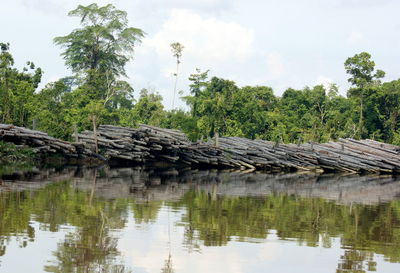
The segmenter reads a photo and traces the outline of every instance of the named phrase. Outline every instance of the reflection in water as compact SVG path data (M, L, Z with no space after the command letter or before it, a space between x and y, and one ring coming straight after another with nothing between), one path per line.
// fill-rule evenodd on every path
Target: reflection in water
M172 258L171 254L169 254L167 259L165 260L165 264L161 271L163 273L173 273L174 271L172 265Z
M116 259L119 254L117 247L117 238L110 236L110 229L117 228L123 228L126 220L123 214L127 207L124 205L121 212L114 202L99 202L94 199L95 190L97 175L97 170L95 170L91 183L91 189L87 198L82 202L72 204L73 208L77 214L78 219L75 219L80 222L77 231L70 233L65 237L65 241L59 244L58 248L53 255L58 259L53 265L45 266L45 271L50 272L75 272L75 268L80 272L126 272L124 266L120 264L114 264Z
M369 271L376 271L376 263L373 259L373 254L370 252L356 250L352 249L354 250L345 250L344 254L345 255L341 256L341 260L338 266L337 273L342 272L365 272L364 268Z
M283 241L295 241L302 246L332 248L339 237L342 250L335 272L362 272L379 270L379 265L386 262L400 263L400 201L397 201L400 191L400 181L392 177L349 177L302 175L283 175L278 177L266 174L249 174L208 171L145 170L138 168L87 170L72 168L59 171L53 170L4 177L0 195L0 270L3 258L7 258L8 248L12 241L17 241L19 248L25 248L32 244L41 244L36 239L36 233L44 231L59 233L64 226L71 227L43 267L46 272L133 272L132 265L127 262L119 247L121 235L136 232L126 228L132 219L136 229L146 233L146 226L162 225L168 237L168 255L154 256L154 260L165 260L160 272L182 272L173 268L170 232L179 228L183 230L182 248L189 253L201 253L211 246L227 247L233 241L244 245L254 242L262 243L273 234ZM168 211L167 223L160 220L161 210ZM179 218L170 223L170 211ZM40 230L35 228L33 223L40 223ZM377 259L382 254L385 260Z

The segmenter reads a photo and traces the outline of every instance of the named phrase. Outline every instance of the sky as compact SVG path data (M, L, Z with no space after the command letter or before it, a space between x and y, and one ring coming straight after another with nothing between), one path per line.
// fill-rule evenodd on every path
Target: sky
M238 86L261 85L272 87L278 97L289 87L298 89L319 84L337 83L340 94L345 95L349 86L343 64L347 58L363 51L370 52L377 68L386 71L385 82L400 78L400 19L398 15L400 1L392 0L205 0L110 0L106 1L66 0L0 0L0 42L9 42L18 69L22 68L27 61L32 61L44 70L41 86L71 74L60 55L63 49L53 44L53 37L66 35L79 26L79 18L66 16L68 12L80 4L87 5L95 2L102 6L111 2L116 8L127 11L130 26L139 28L146 32L146 36L136 48L132 60L125 68L130 82L135 90L134 97L138 97L140 89L147 88L162 94L166 109L172 108L175 62L169 44L179 41L184 47L181 60L178 87L185 95L189 94L188 77L198 69L210 70L209 75L236 81ZM183 109L185 104L179 99L174 104Z

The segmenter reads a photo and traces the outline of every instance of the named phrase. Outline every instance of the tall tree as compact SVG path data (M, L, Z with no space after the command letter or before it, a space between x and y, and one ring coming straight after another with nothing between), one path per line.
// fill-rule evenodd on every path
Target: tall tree
M173 95L172 108L174 108L175 99L177 83L178 79L178 72L180 61L180 60L184 46L178 42L175 42L170 45L173 55L176 59L176 71L174 74L175 78L174 91Z
M75 29L68 35L54 38L54 42L65 49L62 54L67 65L76 73L84 72L88 70L99 70L103 72L107 72L114 76L125 75L125 65L130 59L130 55L133 51L136 44L141 41L145 34L140 28L128 27L127 12L116 9L112 4L100 7L95 3L86 6L80 5L75 9L69 12L69 16L80 17L82 28Z
M0 47L1 51L0 56L0 89L1 105L0 109L1 119L0 119L2 123L11 121L11 89L10 91L12 72L12 67L14 64L14 60L12 56L9 52L9 43L0 43Z
M67 35L54 38L55 43L63 48L62 55L66 64L74 73L79 82L78 87L63 97L63 102L70 105L66 112L66 119L69 124L76 124L80 129L89 128L85 112L89 112L93 125L101 121L113 124L118 123L120 108L131 108L132 104L130 100L133 90L129 83L120 79L127 76L125 66L132 56L135 46L140 43L145 34L141 29L128 26L127 13L117 9L112 5L99 6L94 3L87 6L80 5L75 9L69 12L69 16L80 17L81 27L74 30ZM97 109L103 110L99 116Z
M14 60L9 51L10 48L8 43L0 43L0 114L0 123L12 123L21 126L29 126L34 106L33 102L35 98L35 92L41 80L42 72L40 68L35 67L34 63L30 62L27 62L25 67L20 71L14 67Z
M364 115L364 94L366 89L378 84L380 84L380 79L385 76L385 72L381 70L375 70L375 62L371 59L371 55L366 52L362 52L347 59L344 64L346 72L351 76L347 80L353 85L354 89L350 90L349 95L353 94L359 98L360 102L359 132L359 136L362 137L364 129L363 123Z
M207 79L208 77L209 70L204 71L206 72L201 72L200 68L196 68L196 73L190 74L189 79L190 82L191 80L191 84L189 85L191 96L187 96L183 98L186 103L191 107L191 111L192 117L198 117L198 101L199 97L208 84L209 83Z
M84 77L84 83L88 85L87 89L90 94L91 99L101 99L105 105L111 101L112 96L118 95L121 92L126 92L131 90L129 84L124 81L119 80L119 76L126 76L125 66L132 56L135 45L141 41L145 34L140 28L128 27L127 12L116 9L111 3L105 6L99 6L94 3L87 6L80 5L75 9L69 12L69 16L80 17L82 27L74 30L68 35L54 38L54 43L64 48L62 55L66 64L76 74Z

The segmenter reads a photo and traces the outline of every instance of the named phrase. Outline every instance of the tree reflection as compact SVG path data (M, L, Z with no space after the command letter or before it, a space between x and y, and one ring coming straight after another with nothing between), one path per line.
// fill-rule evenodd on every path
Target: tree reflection
M378 205L362 205L354 204L350 206L341 205L318 198L306 198L284 195L274 195L261 198L245 197L230 197L218 196L214 199L209 193L198 191L189 191L180 202L170 205L178 207L182 206L186 207L186 211L182 217L185 233L184 244L191 244L194 248L200 245L211 246L219 246L227 244L230 240L248 241L254 238L267 238L269 230L276 230L277 236L281 239L294 239L300 244L304 244L308 246L316 246L331 247L333 238L340 237L342 246L346 249L339 262L337 272L364 272L365 268L372 270L376 267L376 263L373 259L373 253L382 254L391 262L400 262L400 201L395 201Z
M124 228L131 212L137 226L151 224L158 220L160 209L166 206L168 210L184 212L178 225L183 227L184 232L183 245L188 251L200 251L203 246L223 246L233 240L240 241L254 241L254 239L266 239L271 231L275 232L279 239L295 240L299 245L330 247L334 244L333 238L339 238L343 252L337 266L337 272L361 272L376 270L375 254L382 254L389 262L400 262L400 201L394 201L377 205L342 205L319 198L309 198L280 194L261 197L218 196L215 188L208 192L197 189L187 191L179 201L148 201L136 202L132 199L116 198L105 199L97 197L99 186L107 184L107 179L100 178L102 174L93 171L85 173L81 187L87 191L80 190L67 181L48 185L38 191L10 192L0 192L0 256L5 254L11 237L16 238L22 248L35 240L35 231L32 220L40 223L40 228L47 231L57 232L63 224L73 228L58 245L51 262L44 268L48 272L129 272L129 269L123 266L118 248L118 237L113 234L114 230ZM172 256L169 252L161 272L172 272ZM114 176L125 181L123 176L115 171ZM124 170L132 176L137 174Z
M373 259L373 253L365 251L359 251L354 249L352 250L345 250L343 255L342 255L338 265L338 269L335 271L338 273L351 272L355 272L359 273L366 272L366 270L371 271L376 271L376 263Z
M136 224L147 224L155 222L157 219L159 211L160 210L162 206L162 202L160 201L153 201L151 202L142 202L138 203L134 202L131 205L131 209L133 213L135 220Z
M31 192L14 192L0 193L0 254L4 256L8 240L13 237L20 241L20 247L24 247L35 239L35 231L31 224L31 219L41 223L41 229L51 231L58 231L61 225L70 225L74 227L74 231L68 233L63 242L59 243L58 248L54 253L55 261L45 267L46 272L128 272L130 271L117 261L119 253L117 247L117 238L112 236L112 229L120 229L124 227L128 216L128 201L124 199L110 200L97 199L92 191L87 193L72 188L68 182L51 184L40 190Z
M76 225L76 231L70 233L65 237L64 242L59 243L58 249L54 252L54 256L58 259L51 265L45 266L45 272L126 272L130 272L121 264L116 263L119 253L117 246L119 240L111 235L111 229L116 228L123 228L125 225L125 217L121 217L121 210L113 202L96 199L95 194L95 190L97 175L97 171L95 171L93 176L91 189L88 194L86 202L79 204L79 215L81 219L80 223ZM123 211L126 216L127 203L124 204Z
M164 266L161 271L163 273L174 273L172 262L172 257L170 253L168 257L165 261L164 264Z
M9 235L14 235L19 243L20 247L26 247L29 242L33 242L35 238L35 231L30 222L31 212L33 208L33 204L31 201L27 192L12 192L8 193L0 193L0 256L3 256L6 252L6 246L10 240Z

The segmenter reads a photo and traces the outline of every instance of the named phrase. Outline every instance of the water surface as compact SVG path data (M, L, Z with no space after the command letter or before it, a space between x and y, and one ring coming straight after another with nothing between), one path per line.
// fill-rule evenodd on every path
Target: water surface
M0 272L225 272L400 272L400 180L392 177L324 176L291 174L276 176L265 174L251 174L167 169L161 170L145 170L141 168L97 169L68 168L60 170L35 171L4 176L0 188Z

